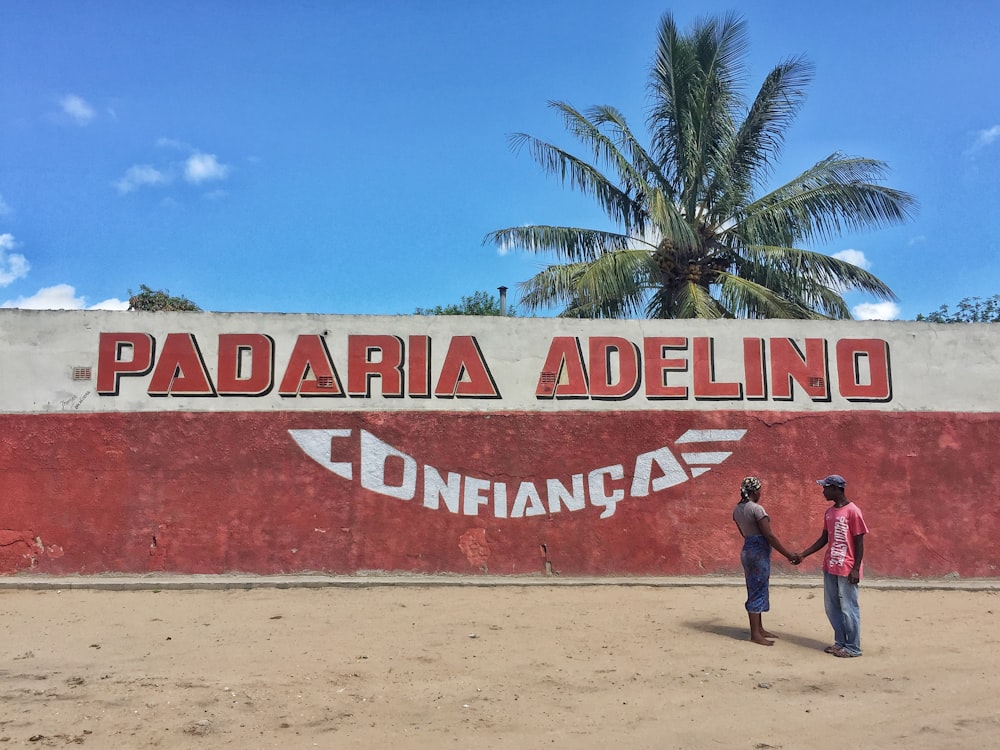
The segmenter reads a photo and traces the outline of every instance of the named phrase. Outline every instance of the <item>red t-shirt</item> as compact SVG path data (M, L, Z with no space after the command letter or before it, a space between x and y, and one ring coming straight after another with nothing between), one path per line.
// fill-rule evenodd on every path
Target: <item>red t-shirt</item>
M869 532L859 508L850 501L843 507L830 506L825 513L824 522L828 537L828 541L823 566L823 571L840 576L848 576L854 566L855 556L855 537ZM859 568L859 579L862 572Z

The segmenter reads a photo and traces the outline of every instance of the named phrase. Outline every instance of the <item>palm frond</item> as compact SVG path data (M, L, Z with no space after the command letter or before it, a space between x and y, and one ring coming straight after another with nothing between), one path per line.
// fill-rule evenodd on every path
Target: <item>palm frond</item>
M682 103L684 83L695 71L695 60L687 53L672 15L668 13L662 16L658 29L656 52L650 75L648 87L653 106L647 121L653 136L651 144L654 159L664 168L670 170L667 179L675 183L677 175L684 171L676 155L678 143L682 141Z
M683 211L689 218L694 215L715 163L719 162L734 137L734 112L739 99L739 83L743 73L742 59L746 51L746 23L733 13L720 20L708 19L699 22L688 36L678 36L671 16L667 13L662 20L656 61L651 71L650 87L654 103L649 118L649 126L653 133L653 153L661 163L671 163L674 168L673 178L681 188L680 203Z
M829 287L820 285L815 290L814 296L807 300L809 308L816 310L828 318L839 320L849 320L853 319L850 309L843 297L838 291Z
M723 169L717 170L706 203L712 205L717 203L716 197L729 196L721 204L716 214L728 214L735 206L744 204L753 186L768 177L783 145L785 131L793 122L805 99L805 88L812 81L814 67L802 57L787 59L774 68L766 78L739 128Z
M565 102L552 101L548 105L561 113L567 130L587 147L596 162L610 166L619 176L619 188L630 200L632 209L624 217L625 230L640 233L645 231L646 214L642 209L643 197L651 191L646 176L650 165L641 161L642 154L635 152L638 145L619 112L613 128L614 138L602 131L601 125L607 123L606 117L615 113L609 108L592 108L586 115ZM619 148L623 139L627 148L625 153Z
M646 317L657 319L688 319L692 318L711 319L731 317L729 311L712 296L707 288L697 283L688 282L675 287L659 289L651 296L646 308Z
M901 223L910 217L916 206L916 200L908 194L876 183L886 175L887 167L884 162L835 153L784 185L749 204L741 214L741 231L747 244L778 242L789 246L802 241L828 240L844 231L867 230Z
M664 194L658 190L654 190L647 198L647 211L652 223L663 237L669 238L680 251L696 248L698 241L697 235L687 218L680 213L677 206Z
M521 306L528 310L536 310L557 306L564 306L563 315L570 317L624 318L633 316L641 311L649 289L644 281L648 276L649 254L645 251L632 250L608 253L588 262L550 265L528 280L519 284Z
M611 126L611 137L619 152L625 156L646 185L650 183L666 195L672 200L674 195L674 187L662 170L660 166L638 141L628 125L623 114L613 107L605 105L598 105L587 110L586 119L598 127Z
M540 225L529 225L496 230L487 234L483 240L483 244L492 244L502 251L518 249L535 253L549 251L556 253L559 257L571 261L591 261L606 253L630 248L639 241L635 237L613 232L581 228Z
M794 290L784 289L782 293L777 292L773 286L757 283L740 275L723 272L718 275L719 297L735 317L758 319L764 318L785 319L816 319L824 317L816 313L798 300Z
M897 301L897 297L890 287L874 275L862 268L849 262L819 252L787 247L769 246L756 246L747 249L742 256L746 259L753 261L762 266L781 268L797 276L808 279L839 292L854 290L866 293L884 301Z
M627 226L642 226L644 215L641 209L628 194L619 188L593 165L551 144L523 133L511 134L508 140L515 152L526 148L533 159L546 173L554 175L565 185L595 199L612 221Z

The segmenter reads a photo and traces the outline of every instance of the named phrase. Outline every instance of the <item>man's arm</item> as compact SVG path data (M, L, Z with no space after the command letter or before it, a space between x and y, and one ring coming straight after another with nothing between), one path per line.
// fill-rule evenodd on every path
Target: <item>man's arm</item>
M849 583L856 585L859 583L861 566L864 554L864 534L854 535L854 565L848 576Z
M799 554L799 557L803 559L826 546L828 541L828 531L824 528L823 532L817 540L808 548Z

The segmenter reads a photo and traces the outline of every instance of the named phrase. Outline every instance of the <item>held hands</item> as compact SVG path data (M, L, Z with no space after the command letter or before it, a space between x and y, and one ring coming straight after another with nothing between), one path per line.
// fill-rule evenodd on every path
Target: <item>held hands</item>
M789 553L788 558L789 562L794 565L799 565L804 557L799 553Z

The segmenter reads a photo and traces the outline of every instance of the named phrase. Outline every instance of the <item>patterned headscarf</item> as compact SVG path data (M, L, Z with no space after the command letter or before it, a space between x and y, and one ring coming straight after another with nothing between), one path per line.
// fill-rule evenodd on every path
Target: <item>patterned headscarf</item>
M743 479L740 486L741 504L750 500L750 495L755 492L760 490L762 486L761 480L756 477L750 476Z

